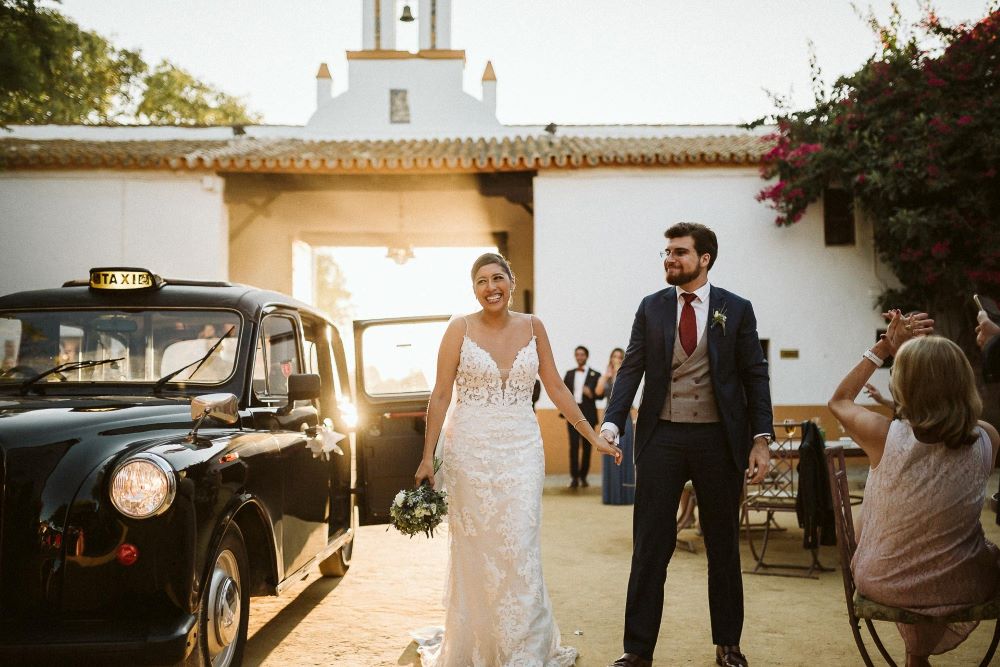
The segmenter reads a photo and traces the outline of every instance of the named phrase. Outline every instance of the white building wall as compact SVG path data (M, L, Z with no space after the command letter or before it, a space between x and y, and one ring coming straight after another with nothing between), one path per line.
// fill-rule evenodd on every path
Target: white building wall
M166 172L60 171L0 171L0 236L3 240L4 254L0 267L0 293L57 286L68 280L87 278L89 268L96 266L142 266L166 277L220 280L228 277L228 220L223 198L224 180L214 175Z
M495 101L489 105L462 91L464 60L460 58L433 59L415 57L395 59L363 59L349 60L348 89L317 109L306 125L302 136L321 138L393 139L400 138L462 137L494 136L504 129L495 116ZM392 89L406 90L409 107L410 122L390 123L390 93Z
M580 343L591 349L591 365L603 373L611 348L627 344L634 315L641 298L666 286L659 252L665 246L664 230L675 221L699 221L716 230L721 248L709 281L753 301L760 337L770 339L770 367L774 405L824 405L841 377L871 342L882 320L872 305L889 271L875 265L870 226L859 225L856 247L825 247L821 206L814 206L802 221L789 228L776 228L772 211L753 199L762 186L756 168L684 168L667 170L602 170L543 172L535 178L535 266L536 312L545 321L560 370L573 366L573 348ZM780 359L781 349L798 349L799 359ZM879 376L876 381L884 386L887 378Z

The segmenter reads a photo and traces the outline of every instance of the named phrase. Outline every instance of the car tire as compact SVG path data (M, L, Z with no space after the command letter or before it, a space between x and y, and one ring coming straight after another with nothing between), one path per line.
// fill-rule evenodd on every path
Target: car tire
M241 664L248 632L249 606L249 565L244 539L239 527L234 523L230 523L211 560L212 566L207 579L199 609L197 659L196 664L214 667L234 667Z
M343 577L347 572L350 567L353 549L354 537L350 541L325 559L319 563L319 569L321 574L325 577Z

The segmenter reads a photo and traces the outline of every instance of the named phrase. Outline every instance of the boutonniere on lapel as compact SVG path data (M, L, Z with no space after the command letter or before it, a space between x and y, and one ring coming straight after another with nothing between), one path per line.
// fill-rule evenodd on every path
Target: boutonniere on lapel
M726 334L726 324L727 318L725 305L720 309L715 309L712 315L711 327L713 328L717 326L721 328L723 336Z

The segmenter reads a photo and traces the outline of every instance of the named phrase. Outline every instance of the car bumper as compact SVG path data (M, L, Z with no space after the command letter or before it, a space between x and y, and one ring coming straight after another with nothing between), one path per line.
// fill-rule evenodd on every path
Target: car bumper
M50 622L38 621L0 622L0 664L36 663L48 659L68 659L74 662L82 658L88 662L99 658L102 664L135 664L150 665L173 664L183 661L197 642L197 615L184 615L172 619L140 622L123 620L79 620Z

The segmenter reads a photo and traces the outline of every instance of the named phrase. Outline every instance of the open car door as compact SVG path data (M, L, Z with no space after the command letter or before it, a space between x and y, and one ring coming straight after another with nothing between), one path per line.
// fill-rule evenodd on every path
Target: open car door
M358 482L363 490L359 521L362 525L388 523L389 509L394 497L401 489L412 488L414 476L423 452L427 403L435 381L438 350L450 316L427 316L420 317L354 321L359 424L357 434Z

